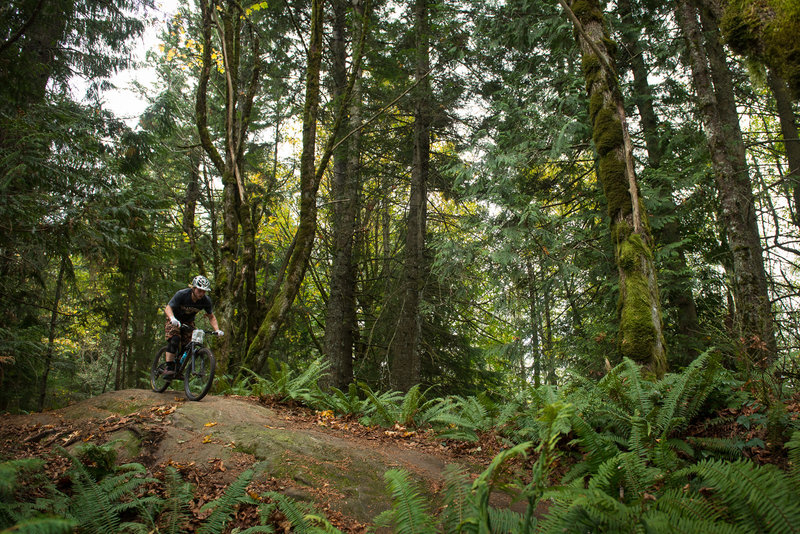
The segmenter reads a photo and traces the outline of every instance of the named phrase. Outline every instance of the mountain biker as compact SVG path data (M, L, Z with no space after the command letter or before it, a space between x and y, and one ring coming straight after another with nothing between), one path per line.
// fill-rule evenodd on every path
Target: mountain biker
M199 275L192 280L191 286L176 292L165 308L165 313L167 320L165 331L168 347L166 354L166 369L163 376L172 378L175 374L176 368L175 355L179 350L181 346L188 344L191 340L192 330L179 328L182 323L193 328L195 316L200 311L206 311L206 317L218 336L222 336L224 332L220 330L217 320L213 312L213 304L211 299L206 293L211 289L209 281L206 277Z

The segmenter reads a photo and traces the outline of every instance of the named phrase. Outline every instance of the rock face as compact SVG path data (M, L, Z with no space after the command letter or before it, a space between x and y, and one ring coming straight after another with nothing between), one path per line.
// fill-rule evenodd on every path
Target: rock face
M235 452L252 455L267 475L288 482L285 492L294 499L313 501L321 488L328 495L339 495L335 506L342 514L367 522L392 505L385 491L384 472L394 468L402 468L414 473L423 489L437 482L445 465L444 461L431 455L381 444L379 448L370 447L361 440L349 440L310 428L291 426L266 407L227 397L210 397L199 403L182 403L171 416L172 422L160 444L156 457L179 462L208 462L215 458L226 460Z
M318 426L312 421L293 418L244 398L209 396L199 402L189 402L173 390L160 394L144 390L123 390L104 394L58 411L8 418L2 425L16 425L29 433L36 433L39 427L53 430L38 440L43 443L56 436L61 444L74 445L88 438L97 443L113 442L118 451L119 462L139 462L156 472L166 465L200 467L199 476L207 481L211 476L218 485L227 485L245 469L258 463L261 477L276 481L281 492L296 500L311 502L321 509L329 509L363 523L371 522L380 512L391 507L391 501L385 489L384 473L390 469L405 469L411 473L421 491L427 493L432 510L436 508L436 488L441 486L442 472L448 460L430 452L415 450L412 446L360 437L341 428L336 431ZM72 443L64 443L64 437L72 438Z

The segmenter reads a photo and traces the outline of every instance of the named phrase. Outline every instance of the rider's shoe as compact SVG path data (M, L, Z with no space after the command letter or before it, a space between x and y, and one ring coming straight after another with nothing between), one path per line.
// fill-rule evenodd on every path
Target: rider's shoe
M162 377L167 380L172 380L175 376L176 373L174 369L171 369L167 368L169 369L164 369L161 374Z

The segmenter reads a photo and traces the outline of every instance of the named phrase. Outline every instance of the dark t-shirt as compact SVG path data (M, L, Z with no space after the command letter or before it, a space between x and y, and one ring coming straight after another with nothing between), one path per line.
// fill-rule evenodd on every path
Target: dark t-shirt
M201 311L205 311L208 315L213 313L213 306L212 301L208 295L205 295L196 302L191 299L192 288L186 288L177 292L168 303L177 319L185 324L189 324L193 323L196 314Z

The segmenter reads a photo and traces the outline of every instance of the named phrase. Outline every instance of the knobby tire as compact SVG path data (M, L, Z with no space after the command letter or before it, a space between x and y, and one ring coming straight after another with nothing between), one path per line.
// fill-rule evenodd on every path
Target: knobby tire
M216 362L213 353L207 348L202 348L195 353L194 360L194 366L191 360L186 363L184 373L184 387L187 398L193 401L199 401L208 393L212 385L214 376Z
M171 381L164 378L163 373L166 368L166 361L165 357L168 347L164 345L157 353L154 359L151 367L150 380L152 391L160 393L166 390Z

